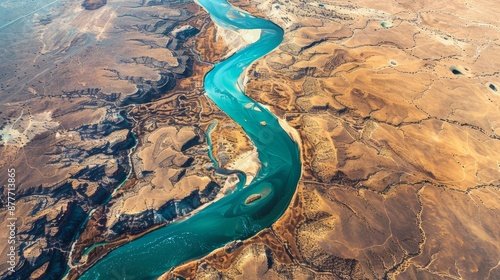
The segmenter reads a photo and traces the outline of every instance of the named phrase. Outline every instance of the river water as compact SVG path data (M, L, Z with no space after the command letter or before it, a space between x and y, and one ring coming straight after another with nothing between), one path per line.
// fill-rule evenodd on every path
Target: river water
M287 207L295 191L301 172L301 164L298 146L280 126L276 117L265 108L244 95L241 82L245 69L256 60L273 50L283 41L283 30L272 22L252 16L233 7L223 0L197 0L204 7L218 25L235 30L242 29L261 29L260 39L215 66L205 77L205 90L208 97L243 128L257 148L262 166L254 180L246 188L241 188L213 203L187 219L158 229L120 247L111 252L86 272L79 279L154 279L171 268L186 261L203 256L231 241L249 238L261 230L270 226L281 216ZM253 194L261 194L261 198L247 205L244 201Z

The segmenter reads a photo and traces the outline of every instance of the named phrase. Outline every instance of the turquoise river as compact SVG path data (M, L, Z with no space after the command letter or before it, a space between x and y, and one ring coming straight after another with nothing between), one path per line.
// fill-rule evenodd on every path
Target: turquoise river
M252 16L231 6L224 0L198 0L198 3L208 11L214 21L220 26L234 30L243 29L261 29L260 39L245 47L215 66L205 77L204 85L207 96L222 110L241 126L257 148L262 166L254 180L246 188L239 188L232 193L209 205L187 219L171 224L151 232L112 251L82 275L79 279L154 279L173 267L189 260L201 257L232 241L245 239L270 226L281 216L289 204L294 193L301 173L301 164L298 146L283 129L275 116L262 106L243 94L242 78L247 67L261 57L275 49L283 41L283 30L272 22ZM244 201L253 194L261 194L261 198L247 205Z

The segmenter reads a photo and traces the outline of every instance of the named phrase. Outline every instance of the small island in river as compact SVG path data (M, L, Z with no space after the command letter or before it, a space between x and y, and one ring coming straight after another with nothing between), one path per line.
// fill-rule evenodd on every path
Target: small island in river
M245 201L245 205L246 203L247 205L252 203L258 200L262 197L261 194L254 194L250 195Z

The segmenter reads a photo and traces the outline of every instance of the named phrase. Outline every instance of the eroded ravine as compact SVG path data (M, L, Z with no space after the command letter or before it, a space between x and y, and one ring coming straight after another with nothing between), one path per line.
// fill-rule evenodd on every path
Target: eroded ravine
M283 39L283 30L272 22L251 16L245 12L236 9L223 0L198 0L199 4L204 7L219 26L235 30L242 29L261 29L260 37L256 42L245 47L214 67L205 77L205 90L208 97L243 128L257 149L262 166L257 175L247 187L238 190L213 203L186 220L174 223L149 233L111 252L86 272L80 279L148 279L155 278L172 267L191 259L198 258L234 240L245 239L268 227L281 216L287 207L295 191L301 172L301 166L298 146L281 127L276 117L265 108L244 95L241 79L248 66L277 47ZM246 200L250 197L255 201L250 203Z

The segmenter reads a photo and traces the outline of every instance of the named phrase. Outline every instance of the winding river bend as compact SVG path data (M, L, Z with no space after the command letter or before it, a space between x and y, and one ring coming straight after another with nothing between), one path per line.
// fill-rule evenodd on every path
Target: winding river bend
M254 180L245 188L241 188L208 206L188 219L168 225L145 235L111 252L80 277L80 279L154 279L171 268L188 260L198 258L229 242L248 238L265 228L270 226L280 217L287 207L295 191L301 172L301 166L298 146L281 127L276 117L265 108L244 95L241 77L248 66L277 47L283 40L283 30L272 22L252 16L231 6L224 0L198 0L199 4L205 8L218 25L235 30L242 29L261 29L260 39L237 52L229 58L216 65L205 77L205 90L208 97L243 128L257 148L262 166ZM254 194L260 194L261 198L249 204L245 204L245 200Z

